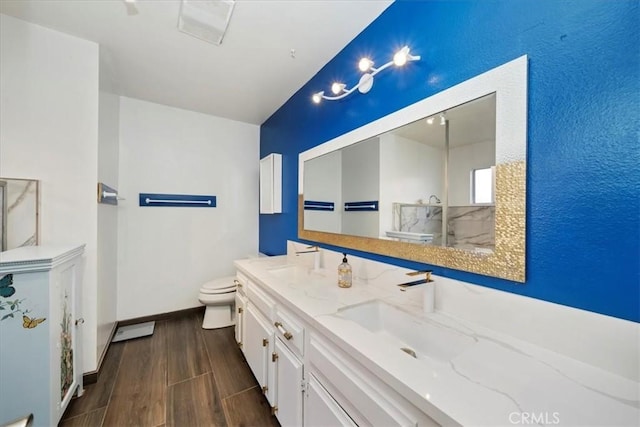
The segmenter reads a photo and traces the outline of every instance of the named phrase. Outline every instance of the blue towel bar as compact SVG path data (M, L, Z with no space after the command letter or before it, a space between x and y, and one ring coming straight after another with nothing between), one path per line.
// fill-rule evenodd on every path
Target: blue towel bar
M207 208L212 207L216 207L216 196L204 195L191 195L169 194L139 193L139 206L148 207L203 207Z

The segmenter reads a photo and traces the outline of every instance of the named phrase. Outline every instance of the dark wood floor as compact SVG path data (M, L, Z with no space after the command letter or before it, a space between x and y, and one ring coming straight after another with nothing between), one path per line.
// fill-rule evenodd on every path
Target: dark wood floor
M135 426L155 427L226 426L279 426L276 418L271 415L270 407L235 342L233 327L206 331L201 328L202 314L192 314L185 317L157 322L152 336L111 344L103 364L97 383L86 386L84 395L72 401L59 424L64 427Z

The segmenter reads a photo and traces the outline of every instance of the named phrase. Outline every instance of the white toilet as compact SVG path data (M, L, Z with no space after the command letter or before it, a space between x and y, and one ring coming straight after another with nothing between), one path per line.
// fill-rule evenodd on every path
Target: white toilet
M200 288L199 301L206 306L202 329L212 329L230 326L235 324L235 298L236 286L234 282L235 277L231 276L210 281L206 283Z

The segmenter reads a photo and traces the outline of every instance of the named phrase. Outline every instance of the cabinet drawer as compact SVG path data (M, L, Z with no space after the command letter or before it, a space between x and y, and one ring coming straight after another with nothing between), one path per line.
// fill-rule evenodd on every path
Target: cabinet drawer
M338 403L358 425L438 426L436 422L418 409L342 350L318 337L316 334L312 334L308 354L312 374L316 376L331 395Z
M304 413L304 423L305 427L318 427L335 426L358 427L346 413L329 394L322 386L314 376L310 374L309 379L309 385L307 395L307 401Z
M295 354L300 357L304 355L304 326L298 319L278 306L276 311L274 325L276 333L291 351Z
M261 311L264 316L272 323L274 318L275 312L275 301L270 297L252 281L248 281L248 284L246 288L247 296L249 300L249 303Z

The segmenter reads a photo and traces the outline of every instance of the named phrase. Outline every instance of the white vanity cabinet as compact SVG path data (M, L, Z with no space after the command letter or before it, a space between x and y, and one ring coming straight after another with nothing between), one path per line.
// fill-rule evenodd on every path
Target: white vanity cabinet
M301 426L303 422L303 400L304 374L302 357L304 346L304 328L301 321L277 306L274 300L258 285L247 279L245 286L246 298L242 312L242 328L236 327L236 340L241 330L243 335L240 341L242 350L249 365L281 425L286 426ZM239 281L244 280L239 272Z
M73 247L51 247L41 246L23 247L0 253L0 425L32 413L34 417L34 426L56 426L75 392L82 394L81 332L83 320L79 317L81 297L82 253L85 249L84 245Z
M309 374L314 375L337 403L357 425L389 425L412 426L439 426L436 422L410 403L344 351L320 336L318 333L312 333L310 339L310 345L308 350ZM321 411L309 408L309 401L306 410L320 413ZM310 424L315 424L317 420L310 420Z
M276 329L275 352L272 358L275 374L275 393L274 412L282 426L301 426L303 422L303 391L305 387L303 363L302 359L304 352L304 333L305 329L300 319L294 316L281 307L277 305L275 316L274 326Z
M276 338L275 343L275 351L272 358L274 364L275 378L275 393L274 412L282 427L294 426L302 426L303 416L303 391L304 387L303 364L298 358L283 342L280 338Z
M253 282L247 280L245 287L247 299L243 313L243 327L242 350L253 373L268 401L274 407L275 405L275 374L272 359L275 347L275 329L272 325L275 307L275 302Z
M273 405L274 399L274 387L270 384L273 382L272 363L270 363L274 348L274 330L255 307L249 302L245 311L245 335L242 348L246 359L253 373L268 401Z
M433 426L439 425L404 398L343 349L319 332L303 317L293 314L294 307L276 301L277 296L266 286L247 280L246 289L246 303L243 315L244 335L241 346L246 359L282 426L344 426L367 425Z

